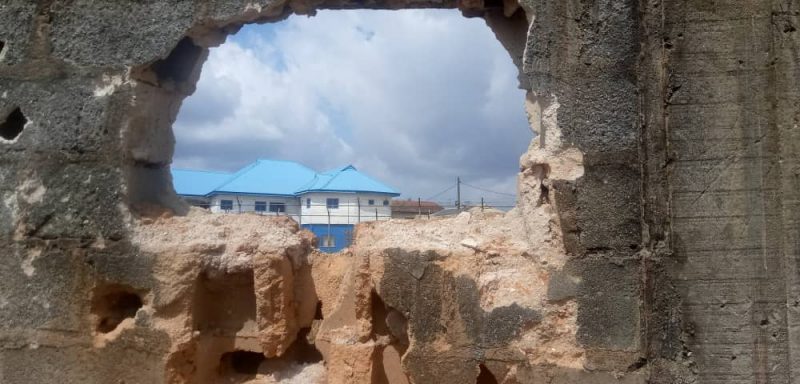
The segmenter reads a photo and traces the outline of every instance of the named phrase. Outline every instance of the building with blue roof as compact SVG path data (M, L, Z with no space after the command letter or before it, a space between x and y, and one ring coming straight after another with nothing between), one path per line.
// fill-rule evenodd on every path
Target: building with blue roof
M205 207L216 213L235 213L252 212L268 215L288 215L318 236L320 249L327 252L337 252L351 244L354 225L360 222L391 219L391 199L400 195L394 189L362 173L351 165L319 173L297 162L260 159L234 173L179 169L172 168L173 183L176 193L194 205Z

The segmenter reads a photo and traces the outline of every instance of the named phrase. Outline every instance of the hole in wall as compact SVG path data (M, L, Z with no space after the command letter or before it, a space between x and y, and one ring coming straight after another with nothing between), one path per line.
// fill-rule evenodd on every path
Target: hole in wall
M184 37L165 59L157 61L151 66L160 83L171 81L176 82L184 82L190 79L191 72L185 71L184 68L193 68L197 63L201 56L203 49L194 44L191 38Z
M518 70L514 63L521 57L527 24L517 22L525 13L517 9L513 18L503 16L500 2L481 3L480 16L499 12L492 25L509 24L492 32L483 20L465 19L452 10L378 11L321 11L312 19L294 17L266 26L246 26L221 47L212 49L196 91L178 111L150 111L149 115L164 115L161 121L175 121L176 154L170 157L175 168L233 174L260 158L295 161L321 174L353 164L359 171L386 185L404 186L399 198L435 202L444 209L482 206L506 210L516 205L516 176L520 154L525 151L531 138L524 110L525 91L519 89ZM258 212L291 216L305 225L351 225L376 218L389 219L394 213L388 200L382 196L342 200L329 216L325 197L313 198L308 213L304 197L282 202L274 199L228 198L212 191L187 192L177 181L174 175L150 171L129 184L170 185L193 206L218 207L221 212ZM193 82L193 74L208 52L196 42L206 41L201 37L186 38L165 58L155 62L139 72L152 74L152 84ZM334 236L337 249L348 240L347 229ZM404 35L422 44L394 44L397 38ZM329 27L353 19L357 21L331 32ZM351 13L331 24L329 14ZM455 186L457 175L463 178L460 199ZM431 33L415 30L421 25L436 29ZM142 196L159 204L167 204L156 196ZM442 30L457 37L440 36ZM466 51L477 58L463 58ZM280 51L286 47L299 47L291 51ZM497 38L516 41L498 43ZM393 66L402 61L403 69Z
M375 290L371 290L370 300L371 316L373 337L376 338L382 336L388 336L390 332L387 322L388 311L385 304Z
M223 354L219 362L218 375L234 382L258 374L271 376L277 381L297 375L307 368L315 372L306 372L305 376L309 377L325 373L322 365L323 357L310 338L310 328L303 328L298 332L296 340L290 346L282 356L267 359L263 354L249 351L237 350Z
M318 301L315 309L314 320L323 320L323 313L322 309L323 303L320 301Z
M4 49L6 45L6 44L4 41L0 40L0 61L2 61L3 60L5 56L5 52Z
M264 355L260 353L248 351L237 350L232 352L224 353L220 360L219 372L220 376L252 375L253 376L257 374L260 366L266 359Z
M641 369L646 366L648 362L647 358L641 357L635 361L635 362L630 365L627 369L628 372L633 372Z
M371 303L371 316L373 336L374 339L386 336L390 337L391 344L395 346L401 355L405 353L409 345L408 327L408 323L404 314L390 306L386 305L377 292L373 290L370 297Z
M386 304L375 290L371 290L370 303L372 336L378 345L383 345L376 353L373 361L372 378L372 383L377 384L400 383L408 383L408 379L402 367L402 358L409 346L409 341L407 327L407 320L403 314Z
M248 272L215 274L203 273L197 278L192 306L192 316L195 330L212 333L231 336L242 330L247 326L255 327L256 309L256 301L254 289L254 279L252 270Z
M15 108L4 120L0 125L0 138L9 141L15 140L20 135L23 130L25 125L28 121L22 112L20 108Z
M192 82L196 81L196 77L199 73L201 61L204 56L204 49L194 43L192 39L184 36L166 57L157 60L146 66L137 69L132 72L133 77L152 85L172 90L177 90L191 93L193 89L188 82Z
M116 284L111 284L98 287L93 292L93 297L91 307L91 312L94 318L95 327L95 331L99 333L108 333L113 331L126 319L130 319L134 318L137 312L143 305L143 301L139 293L127 286Z
M480 364L479 367L480 371L475 384L498 384L498 382L494 375L490 372L484 364Z
M304 364L314 364L322 361L323 357L319 350L315 346L311 337L311 328L303 328L298 331L296 339L284 355L285 359L289 359L297 363Z

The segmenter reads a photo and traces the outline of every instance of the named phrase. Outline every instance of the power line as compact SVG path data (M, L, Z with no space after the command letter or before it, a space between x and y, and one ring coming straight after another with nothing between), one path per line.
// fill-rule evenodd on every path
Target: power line
M454 184L448 188L432 196L425 199L426 201L430 201L435 198L451 190L457 186L457 185Z
M480 187L475 186L464 182L462 180L461 184L468 186L475 189L490 193L494 193L495 194L516 197L516 195L507 193L499 192Z

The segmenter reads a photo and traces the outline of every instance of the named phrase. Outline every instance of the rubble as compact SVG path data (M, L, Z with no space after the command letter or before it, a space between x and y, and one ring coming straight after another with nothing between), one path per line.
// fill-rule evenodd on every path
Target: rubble
M453 217L424 220L394 220L359 224L352 247L338 254L324 254L313 249L313 237L288 218L253 215L215 215L195 208L186 216L163 215L135 220L134 240L142 252L153 255L155 288L146 301L114 326L103 326L104 344L112 343L136 326L133 317L147 318L150 327L168 334L171 341L164 372L169 382L215 382L213 377L223 377L226 382L271 383L311 382L340 383L424 383L443 375L439 381L457 383L476 380L480 374L512 380L519 368L532 366L582 369L586 354L576 341L576 304L573 297L549 298L550 275L562 274L566 259L550 206L540 205L531 221L541 226L534 239L526 230L518 209L506 213L476 208Z
M208 0L110 1L7 0L0 4L0 262L0 382L7 383L491 383L789 383L798 379L798 199L797 12L791 2L711 1L405 1ZM207 52L246 23L278 21L292 13L311 15L318 9L395 8L459 8L467 17L483 17L519 68L531 127L538 135L520 161L517 208L508 213L472 211L431 221L390 221L359 226L352 248L330 256L314 251L314 239L289 220L250 215L212 216L192 210L173 193L169 170L174 143L171 126L184 98L192 93Z

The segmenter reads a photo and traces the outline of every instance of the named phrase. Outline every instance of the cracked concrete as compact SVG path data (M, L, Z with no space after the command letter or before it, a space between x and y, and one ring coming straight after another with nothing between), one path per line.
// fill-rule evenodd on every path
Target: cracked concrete
M175 0L156 1L7 0L0 5L0 198L0 382L129 383L300 382L363 383L497 382L502 383L791 383L800 379L798 236L800 179L797 93L798 1L523 1ZM538 135L520 161L518 206L509 214L472 212L426 223L375 223L358 227L355 245L345 253L325 256L312 251L313 239L290 222L252 216L214 217L193 212L174 195L168 170L174 143L171 127L183 98L192 93L207 52L246 23L278 21L292 13L313 15L316 9L457 7L468 17L483 17L519 68L531 127Z

